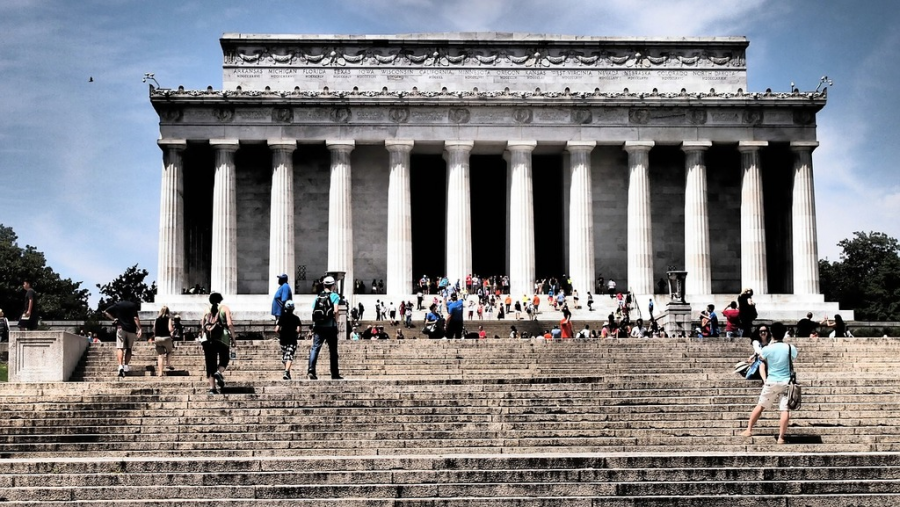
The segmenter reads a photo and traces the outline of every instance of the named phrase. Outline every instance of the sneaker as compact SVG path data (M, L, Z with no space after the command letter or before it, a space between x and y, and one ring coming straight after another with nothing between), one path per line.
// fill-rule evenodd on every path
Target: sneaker
M125 371L121 366L118 370L118 377L125 377Z
M308 373L307 378L310 380L317 380L317 378L316 374L312 373Z
M124 367L123 367L125 372L129 372L130 370L130 365L126 365L128 364L124 365Z
M224 388L225 386L225 382L221 372L216 371L213 375L214 378L219 388Z
M334 375L330 378L333 380L342 380L345 378L339 375Z
M214 395L219 394L219 392L215 389L210 389L207 394Z
M283 380L291 380L291 376L289 371L287 370L285 370L283 376Z

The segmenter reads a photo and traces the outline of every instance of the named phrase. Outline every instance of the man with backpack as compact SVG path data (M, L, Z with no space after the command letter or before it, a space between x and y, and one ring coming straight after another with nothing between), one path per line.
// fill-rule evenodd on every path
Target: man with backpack
M335 380L343 379L339 373L338 359L337 316L337 307L341 298L337 293L333 292L335 281L332 276L326 276L323 281L324 290L318 294L313 303L312 311L313 327L313 344L310 351L307 379L317 380L316 365L320 350L324 341L328 344L330 359L331 378Z

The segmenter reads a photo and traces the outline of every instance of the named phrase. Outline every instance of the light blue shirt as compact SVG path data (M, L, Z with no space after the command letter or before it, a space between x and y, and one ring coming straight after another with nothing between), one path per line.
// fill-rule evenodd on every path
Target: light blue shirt
M797 357L798 352L796 347L780 342L773 342L762 349L762 356L766 363L767 367L767 382L786 382L790 380L790 361L788 357L788 352L793 360Z

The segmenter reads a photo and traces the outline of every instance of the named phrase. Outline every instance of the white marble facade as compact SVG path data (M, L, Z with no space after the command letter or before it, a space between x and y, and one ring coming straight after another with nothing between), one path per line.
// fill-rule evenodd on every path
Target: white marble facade
M235 298L272 293L276 274L287 273L293 281L303 265L310 280L326 270L346 272L348 279L383 279L390 294L412 294L415 244L430 239L413 233L414 217L429 213L441 218L433 228L447 248L442 274L458 280L480 269L473 261L473 248L494 247L511 279L512 294L527 293L542 268L536 250L546 238L536 237L536 221L545 211L542 188L536 188L534 157L558 165L560 242L565 271L581 294L594 291L594 279L601 274L638 294L651 295L669 266L688 270L688 299L708 299L752 286L758 295L787 294L806 304L819 302L812 153L815 147L815 113L825 105L824 93L746 92L745 39L622 39L547 37L534 53L534 36L505 39L490 33L472 39L460 36L389 37L385 39L224 35L224 91L151 90L151 102L160 115L163 168L160 217L159 298L173 297L196 282ZM474 237L473 220L483 220L481 203L472 202L472 189L483 178L471 165L475 157L502 157L506 165L505 201L492 204L496 238ZM442 207L413 202L418 172L438 168L446 174ZM183 201L197 170L214 174L211 221ZM209 230L210 251L189 252L190 239ZM338 45L337 56L322 56L322 48ZM416 56L424 46L431 64Z

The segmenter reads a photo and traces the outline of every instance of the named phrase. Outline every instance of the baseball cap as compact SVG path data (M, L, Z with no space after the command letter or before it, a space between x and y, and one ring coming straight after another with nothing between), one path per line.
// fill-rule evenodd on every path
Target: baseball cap
M334 285L335 283L335 279L331 276L326 276L323 280L323 284L327 286Z

